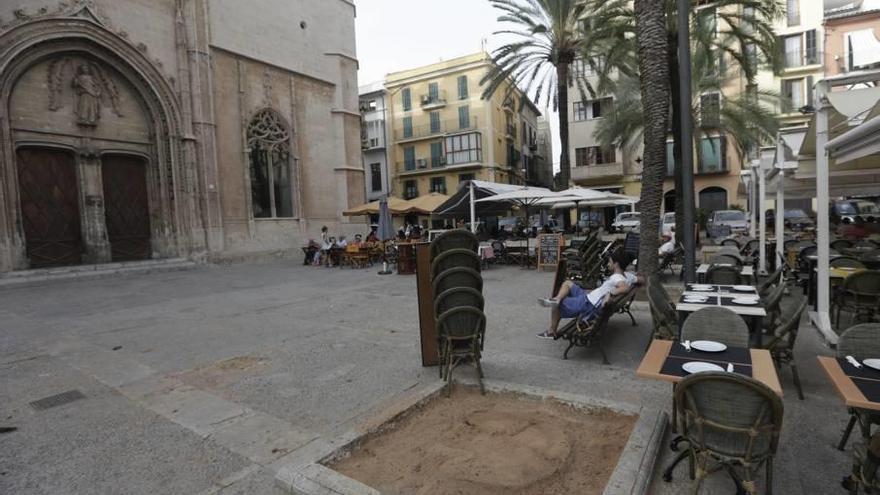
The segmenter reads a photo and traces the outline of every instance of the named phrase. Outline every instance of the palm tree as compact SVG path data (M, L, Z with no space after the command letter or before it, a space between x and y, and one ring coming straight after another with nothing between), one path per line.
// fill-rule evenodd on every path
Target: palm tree
M744 80L746 87L755 88L755 79L760 66L765 65L777 72L780 68L778 42L772 28L773 22L783 14L783 7L774 0L718 0L699 10L695 10L691 18L693 65L692 72L710 76L713 68L720 69L716 77L703 78L703 84L697 84L691 91L697 95L709 88L721 90L721 78L730 76L736 68ZM599 73L599 92L618 96L617 110L629 110L629 125L625 117L613 124L606 121L599 133L604 135L601 140L605 146L614 142L633 141L640 133L633 111L640 111L639 102L633 98L633 77L631 68L635 50L628 56L622 43L618 43L616 52L609 50L607 39L630 39L626 36L634 30L635 15L627 10L625 0L598 1L592 0L590 16L593 29L586 29L583 56L586 60L607 60L604 72ZM666 0L668 76L670 80L675 189L677 195L682 194L681 177L680 95L678 89L678 45L676 21L677 12L675 0ZM758 117L757 123L758 130L747 133L732 133L739 137L738 146L741 156L747 150L765 142L770 132L775 132L777 122L771 121L769 112L754 107L755 100L772 107L774 96L771 92L753 92L750 98L742 97L726 101L722 111L741 110ZM679 236L684 232L682 213L689 205L683 205L679 197L676 210L676 231ZM744 112L732 111L726 120L730 131L736 127L737 115ZM744 130L746 121L741 121L737 131ZM619 81L620 76L630 76L630 81ZM588 92L595 93L594 89L586 84Z
M568 186L570 178L570 167L568 131L568 87L573 82L570 66L582 49L581 20L585 7L585 0L489 0L492 5L504 13L497 19L514 27L494 33L513 35L515 40L492 51L493 66L481 80L481 85L486 85L482 97L489 100L499 88L505 88L505 99L518 87L531 94L534 102L539 105L543 100L546 107L550 102L554 111L558 111L559 125L561 137L560 182L563 188Z
M659 216L663 181L666 165L666 138L668 127L670 92L668 72L669 68L666 62L667 44L666 15L663 6L664 0L634 0L635 27L641 99L643 111L643 167L640 206L641 218L639 252L639 270L646 274L655 274L658 267L658 251L660 224Z

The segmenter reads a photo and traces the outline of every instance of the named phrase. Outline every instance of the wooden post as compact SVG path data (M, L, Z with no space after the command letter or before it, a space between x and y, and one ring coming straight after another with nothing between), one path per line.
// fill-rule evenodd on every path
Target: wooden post
M431 274L430 243L420 243L415 245L416 257L417 292L419 317L422 366L434 366L439 364L437 334L434 310L434 300L431 282Z

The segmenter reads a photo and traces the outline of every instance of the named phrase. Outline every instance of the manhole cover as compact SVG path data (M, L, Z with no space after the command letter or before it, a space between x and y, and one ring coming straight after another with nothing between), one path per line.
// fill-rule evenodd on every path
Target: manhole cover
M86 398L85 395L78 390L71 390L47 397L31 402L30 401L30 406L37 410L44 410L62 405Z

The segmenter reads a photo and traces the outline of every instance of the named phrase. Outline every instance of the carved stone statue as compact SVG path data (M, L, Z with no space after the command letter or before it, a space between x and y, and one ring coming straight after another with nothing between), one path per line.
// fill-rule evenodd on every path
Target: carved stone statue
M82 125L97 125L100 115L100 104L102 93L102 85L98 78L94 75L90 64L83 64L78 67L76 75L72 83L76 96L76 101L74 111L78 118L78 123Z

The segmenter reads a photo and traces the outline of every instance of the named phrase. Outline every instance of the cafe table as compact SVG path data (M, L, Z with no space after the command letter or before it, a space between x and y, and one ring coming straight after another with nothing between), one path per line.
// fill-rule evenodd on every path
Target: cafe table
M695 290L694 286L699 284L686 284L685 290L675 307L679 317L679 328L681 328L688 315L701 309L709 307L722 306L741 316L745 320L749 327L755 347L762 347L762 318L768 314L760 301L754 304L742 304L734 302L735 298L746 296L758 296L757 289L753 286L746 286L714 285L704 284L710 290ZM689 296L707 296L707 302L686 302L685 298ZM749 290L736 290L735 287L749 287Z
M831 382L835 390L847 407L880 411L880 371L874 370L864 365L860 368L856 368L844 359L825 356L817 356L819 363Z
M764 349L729 347L724 352L704 352L693 349L688 352L680 342L667 340L653 340L636 371L638 377L676 383L682 380L688 374L681 368L684 363L696 361L716 364L726 369L728 364L733 364L735 372L755 379L763 383L781 397L783 392L770 352Z
M829 279L835 286L840 284L851 275L864 271L864 268L850 267L829 267ZM809 301L808 303L813 305L814 310L818 310L817 286L816 288L818 268L816 267L811 271L809 297Z
M696 272L698 282L704 282L709 269L713 264L704 263L699 265ZM746 277L752 280L754 279L754 268L748 265L744 265L740 273L744 277ZM713 266L734 266L730 264L719 264L717 263Z

